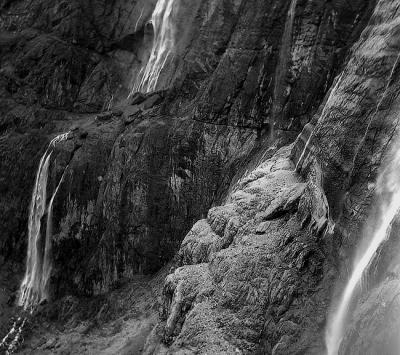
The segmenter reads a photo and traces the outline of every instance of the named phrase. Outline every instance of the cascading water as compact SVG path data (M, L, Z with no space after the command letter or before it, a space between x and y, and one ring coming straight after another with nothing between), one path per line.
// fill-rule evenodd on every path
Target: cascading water
M27 317L18 317L18 318L14 323L11 329L8 333L2 340L0 343L0 350L5 348L5 354L8 355L14 353L17 349L22 339L22 332L27 321Z
M156 90L160 74L172 52L175 42L175 27L172 18L172 13L174 8L175 0L158 0L151 18L151 22L154 30L154 38L151 53L148 61L146 65L139 73L131 93L132 94L136 92L151 92Z
M373 236L367 248L359 260L356 261L350 278L342 295L339 305L328 326L326 332L326 346L328 355L337 355L339 351L345 329L345 325L352 300L364 274L373 260L378 249L390 234L391 227L394 220L400 210L400 180L398 176L400 169L400 147L397 147L396 153L391 163L383 172L378 180L377 189L380 199L380 214L378 226L374 231ZM377 113L385 97L394 73L400 58L400 53L399 53L390 73L385 89L381 98L377 105L374 113L370 120L361 144L365 138L368 130L374 117Z
M54 138L50 143L47 149L41 159L37 173L31 201L29 218L28 223L28 246L25 276L20 287L20 295L18 303L26 309L33 307L43 300L48 298L48 281L50 276L51 266L50 260L52 224L52 209L55 196L64 177L62 177L47 207L47 224L45 240L41 237L41 222L42 218L46 212L47 183L50 159L52 153L52 149L57 143L67 139L69 133L65 133Z
M385 170L378 184L378 192L382 197L383 201L380 210L380 220L374 233L371 241L368 247L362 256L356 263L353 271L342 296L340 304L332 320L331 325L327 330L326 341L327 351L328 355L337 355L344 332L345 323L350 305L354 294L365 272L372 261L379 247L386 239L390 233L391 227L394 220L400 209L400 180L398 176L398 171L400 171L400 150L399 148L394 160L388 169Z

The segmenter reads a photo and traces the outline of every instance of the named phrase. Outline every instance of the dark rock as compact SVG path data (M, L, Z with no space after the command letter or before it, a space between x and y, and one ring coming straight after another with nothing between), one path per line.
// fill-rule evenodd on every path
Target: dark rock
M163 98L162 96L158 94L154 94L147 98L143 103L143 105L142 105L144 110L147 110L157 105L161 102Z
M14 293L13 295L12 293L9 297L7 301L7 305L11 307L12 306L15 304L16 300L16 294Z
M46 305L48 301L45 299L41 300L41 301L39 305L42 306Z
M80 130L79 137L82 139L86 139L88 136L88 132L84 130L82 130L81 132Z
M104 112L96 116L96 120L100 122L104 122L108 121L112 119L113 115L112 111L107 111L109 112Z
M107 291L119 278L139 272L151 273L166 264L172 257L180 242L180 238L201 215L206 212L212 201L219 199L227 188L235 167L251 151L255 143L256 133L251 130L239 132L221 127L217 135L211 134L215 128L191 121L165 117L155 120L144 117L128 126L121 135L117 129L117 122L112 122L110 127L100 126L93 131L75 154L69 166L71 172L60 189L58 202L55 206L55 263L60 270L68 263L72 270L66 274L58 273L53 284L58 295L63 295L66 289L74 289L82 295ZM106 137L106 128L120 136L114 141L97 141L101 129L101 140ZM80 259L79 255L85 255L90 249L93 253L91 261ZM70 205L63 205L63 195L73 201ZM84 218L85 223L76 229L77 219ZM229 140L233 143L228 148L225 141ZM219 148L211 153L210 147ZM117 273L109 273L116 267ZM78 237L83 242L75 243ZM186 171L179 175L175 171ZM86 185L90 180L90 190ZM108 246L115 245L115 249Z
M398 57L398 8L395 1L337 1L322 0L182 1L173 14L178 35L173 52L160 75L156 93L129 95L133 82L148 59L155 31L148 23L156 1L108 1L104 0L59 2L19 0L0 3L0 260L21 265L14 283L18 286L26 253L28 209L38 163L52 136L72 129L75 133L54 148L50 168L48 195L53 192L65 170L65 176L54 202L52 249L51 302L42 306L44 315L32 329L33 339L49 321L69 326L50 329L44 342L35 348L26 341L25 353L42 353L45 347L54 353L110 350L110 342L88 349L85 342L114 336L113 330L101 328L116 306L126 311L134 298L139 304L134 315L128 312L123 317L149 322L135 336L124 337L122 350L128 352L137 347L150 354L191 352L210 353L323 354L323 330L339 261L348 260L372 201L370 184L374 184L397 127ZM394 283L389 281L397 273L379 264L383 276L357 306L349 336L344 340L343 351L366 351L376 324L397 324L379 303L378 290L397 309ZM136 283L130 295L123 283L142 274L155 274L156 285L141 294ZM161 319L156 318L157 303L148 304L152 291L164 284ZM156 273L172 260L177 260L166 279ZM384 332L377 331L378 344L384 344ZM7 302L9 289L5 299L0 292L0 307ZM86 335L73 343L71 334ZM6 332L3 317L0 321L0 332ZM89 113L103 112L95 121ZM95 337L88 336L93 329L101 331ZM305 127L292 149L290 144ZM115 325L115 332L122 334L121 325ZM346 262L340 264L340 272L346 269ZM392 342L394 332L389 332L388 342ZM81 325L83 311L87 322Z
M123 111L119 109L113 109L112 112L113 116L117 117L121 117L123 115Z
M142 103L146 100L147 96L145 94L138 92L136 92L136 93L129 97L128 100L128 104L131 105L138 105Z
M128 106L124 108L122 117L123 119L125 124L129 124L135 121L135 119L137 119L142 112L142 110L140 107L136 106Z

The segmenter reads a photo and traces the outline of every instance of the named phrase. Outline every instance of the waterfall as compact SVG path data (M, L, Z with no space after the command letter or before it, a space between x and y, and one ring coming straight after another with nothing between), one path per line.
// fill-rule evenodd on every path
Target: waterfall
M20 295L18 304L26 309L33 306L48 298L48 290L47 286L51 271L50 254L51 250L52 224L52 209L55 196L64 177L62 177L47 207L47 213L46 234L44 244L41 235L41 222L42 218L46 212L47 188L47 184L50 160L53 148L57 143L66 139L69 133L65 133L54 138L50 143L40 161L36 176L30 207L28 223L28 245L25 276L20 287Z
M43 260L43 267L41 283L41 288L43 291L44 298L48 298L48 282L50 278L51 272L51 250L52 232L53 228L52 224L53 210L53 203L57 193L64 179L65 170L53 194L48 206L48 211L46 227L46 233L45 248Z
M380 211L380 218L370 243L366 250L359 260L356 262L351 276L342 295L339 307L335 313L330 326L327 330L326 341L327 351L328 355L337 355L345 329L345 323L351 302L355 292L362 278L372 261L379 247L387 238L390 234L392 224L396 216L400 209L400 180L398 177L398 172L400 168L400 148L396 154L395 158L391 165L383 174L378 184L378 190L382 196L382 200Z
M378 181L378 191L382 197L382 201L380 205L380 220L375 231L368 247L360 259L356 261L350 278L342 295L339 305L328 326L326 332L325 340L328 355L337 355L339 351L345 328L345 324L350 306L357 288L362 278L372 261L378 249L390 233L392 223L400 209L400 180L398 177L398 172L400 168L400 148L398 148L391 164L384 171ZM353 160L353 164L367 136L368 132L373 120L382 104L390 85L395 70L400 60L400 53L399 53L392 67L383 93L369 121L363 137L356 150L355 156Z
M132 90L131 94L138 92L151 92L156 90L159 77L174 47L175 41L175 27L172 18L172 13L175 0L158 0L151 18L151 22L154 29L154 36L152 48L150 56L146 66L142 68L137 77L136 82Z

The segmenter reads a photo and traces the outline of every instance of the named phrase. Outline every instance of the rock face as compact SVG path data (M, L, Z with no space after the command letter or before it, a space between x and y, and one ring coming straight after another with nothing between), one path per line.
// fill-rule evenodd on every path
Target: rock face
M84 347L81 335L72 348L78 352L102 351L128 353L136 346L145 354L169 353L318 354L324 353L324 331L333 294L340 294L342 283L334 288L338 273L345 280L354 247L362 238L360 231L368 216L374 216L374 189L380 166L390 161L393 143L397 137L399 54L398 32L399 6L395 0L368 1L272 0L206 0L200 1L176 0L173 18L178 35L173 54L167 59L155 92L128 95L149 57L155 29L149 21L156 2L144 0L36 1L0 1L0 264L22 268L26 250L26 225L35 171L49 139L59 133L71 131L70 139L55 146L52 156L48 190L53 193L64 171L65 177L54 202L52 301L67 316L51 319L52 305L44 306L39 317L64 324L57 336L48 329L46 343L27 343L26 353L63 353L69 344L66 329L84 335L107 321L97 307L85 318L76 318L79 301L77 297L87 296L109 305L115 292L120 303L132 304L127 291L115 291L120 285L143 274L153 275L171 261L173 265L166 279L146 277L147 286L162 296L141 303L141 297L149 297L150 292L137 293L134 308L146 307L146 315L128 314L138 331L131 343L96 347L94 337L91 350ZM374 354L384 348L390 355L397 343L395 332L386 332L383 324L396 324L398 270L392 238L378 259L363 298L355 306L349 332L340 350L344 354ZM97 323L81 333L76 329L96 313ZM44 333L37 322L30 333L32 339ZM7 287L7 296L15 297L17 281ZM122 317L119 311L111 312L113 317Z
M309 223L311 215L309 186L299 178L289 157L291 145L278 151L272 158L261 164L238 183L224 205L210 210L206 219L197 222L184 240L178 254L178 268L166 280L164 288L164 300L165 336L167 342L171 342L171 352L182 348L199 349L200 353L271 353L278 354L301 353L321 353L321 338L319 333L324 322L323 316L327 300L317 291L323 277L324 265L324 255L317 230Z
M139 71L149 49L151 32L146 26L155 2L104 3L100 1L63 3L37 1L33 3L17 2L2 4L2 65L4 126L8 136L6 144L16 137L18 131L30 132L35 124L46 135L79 124L90 132L77 149L68 168L70 172L55 202L56 236L55 261L60 270L72 265L68 276L54 273L56 295L68 289L87 294L104 291L114 281L137 272L152 272L171 259L185 233L196 220L204 216L209 208L222 199L233 177L257 151L258 147L271 145L270 135L276 125L281 144L296 135L318 106L338 70L348 47L357 37L370 12L371 4L359 2L349 11L343 3L299 2L232 2L202 1L195 8L185 1L178 1L177 28L182 30L174 58L160 77L160 86L171 85L163 99L128 107L121 99L128 93L129 80ZM84 113L116 105L124 111L125 126L116 115L107 123L101 117L96 121L76 114L58 113L61 122L54 126L55 108ZM4 243L22 245L16 253L22 260L23 239L14 237L23 234L30 183L24 182L25 193L17 228L10 236L3 237ZM35 116L45 117L45 122L27 121L29 110ZM28 175L31 179L40 153L36 152ZM303 102L305 113L296 108L296 102ZM45 145L45 140L35 145L37 152ZM302 96L306 92L314 92L307 101ZM12 178L5 176L5 184Z
M179 247L180 239L192 225L227 188L239 163L255 145L256 134L250 130L240 131L212 126L184 119L176 119L169 117L156 116L139 119L133 124L124 126L115 140L115 129L110 134L110 138L106 142L107 132L114 123L101 124L95 132L90 131L81 148L76 151L70 165L64 188L58 196L55 208L60 219L58 232L53 240L56 246L55 261L62 269L67 264L75 269L66 274L60 270L59 277L55 282L58 294L64 294L69 287L86 294L105 292L113 282L138 273L153 273L170 260Z
M293 155L303 176L317 182L325 192L329 207L329 219L335 223L334 234L339 240L332 239L331 244L338 255L337 263L346 277L345 269L351 269L352 258L350 252L356 243L361 244L373 230L379 211L379 192L375 188L380 168L390 164L398 150L399 133L398 128L398 72L399 58L397 28L399 18L398 3L390 1L382 1L377 4L369 25L352 51L350 60L327 99L320 114L313 121L312 132L308 129L303 131L297 142ZM392 329L398 329L398 307L396 286L398 278L398 244L396 236L398 226L395 220L390 233L369 268L362 289L358 291L350 312L344 340L340 348L340 354L370 354L383 353L394 354L398 352L398 338L392 333ZM364 223L368 216L369 223Z
M204 353L221 350L225 353L241 352L252 353L293 354L297 353L318 354L324 352L323 331L332 282L338 266L346 268L343 258L366 232L359 233L367 215L373 219L374 209L373 193L379 167L390 162L394 153L389 148L393 146L396 152L397 129L398 53L396 29L398 10L396 2L384 1L377 5L370 23L351 52L349 61L331 89L312 122L307 125L294 146L292 156L307 188L294 188L293 197L285 192L285 180L280 176L279 186L284 190L273 194L277 199L268 199L268 193L274 185L274 179L269 177L268 183L262 183L263 173L269 172L276 156L263 163L249 175L250 185L245 187L240 183L215 218L215 209L210 210L207 221L198 222L184 240L179 253L180 267L166 279L164 291L164 316L165 324L161 325L165 340L171 344L171 351L179 353L180 349L204 349ZM356 306L340 351L344 354L375 354L382 351L389 354L397 354L399 343L393 329L398 329L398 267L396 227L370 269L368 288L362 290L364 296ZM238 214L246 220L242 226L235 215L237 194L246 201L240 207L258 214L249 217L241 208ZM311 239L301 240L306 250L301 251L296 248L303 228L307 228L306 236ZM260 190L267 195L260 199L267 203L260 209L256 195ZM269 220L276 220L282 218L287 222L277 229ZM281 253L291 257L282 264L277 259ZM282 244L272 248L275 233ZM260 246L257 234L265 234ZM283 296L277 302L272 296ZM299 305L301 316L295 313ZM252 249L256 244L262 251ZM289 277L300 271L300 275Z

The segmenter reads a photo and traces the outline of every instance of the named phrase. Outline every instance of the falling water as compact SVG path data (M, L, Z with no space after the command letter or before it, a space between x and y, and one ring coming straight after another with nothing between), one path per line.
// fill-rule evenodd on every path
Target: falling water
M153 44L149 60L144 68L140 71L135 84L131 93L132 94L136 92L150 92L156 90L157 85L160 74L172 51L175 43L175 27L172 18L172 13L175 0L158 0L153 13L151 20L154 30L154 35Z
M316 133L315 129L309 132L309 137L306 142L302 152L297 162L295 169L297 171L299 171L305 159L306 159L306 155L309 151L309 147L312 140ZM344 70L338 79L337 79L336 83L332 89L325 104L321 114L319 117L324 118L326 110L329 105L331 101L335 96L336 92L336 90L341 82L342 77L344 73Z
M378 249L390 233L392 223L400 208L400 180L398 177L398 172L400 168L400 149L399 147L391 164L383 173L378 182L378 191L382 197L382 201L380 207L380 219L369 246L359 260L355 263L353 271L344 291L338 308L332 318L326 332L326 345L328 355L337 355L342 341L346 320L351 302L355 292L365 272L368 268ZM375 110L369 121L367 128L356 152L356 157L367 135L368 131L373 119L381 106L390 85L392 77L400 58L400 53L399 53L389 75L383 94L377 105Z
M53 220L53 203L57 193L64 179L65 171L64 172L59 183L54 192L48 206L48 211L46 227L46 233L45 248L43 262L42 280L41 288L43 291L44 298L48 298L48 282L50 278L51 270L51 258L50 260L51 254L51 242L53 226L52 224Z
M51 269L50 259L52 224L52 209L55 196L62 181L63 176L54 192L47 209L47 223L45 243L43 247L43 238L41 238L41 222L42 218L46 212L47 186L50 159L52 152L52 148L59 142L66 139L69 133L65 133L54 138L50 143L47 149L41 159L37 173L31 201L28 225L28 246L25 276L20 287L19 305L27 309L39 303L43 300L48 298L47 287Z
M0 350L5 349L5 354L8 355L13 353L16 351L22 340L22 332L24 328L27 321L27 317L19 317L13 324L13 325L11 329L3 339L1 340L0 345Z
M40 299L41 295L40 284L41 273L39 270L42 268L40 255L40 235L41 219L45 213L46 203L46 191L48 174L49 162L51 154L47 150L40 162L31 202L30 213L28 223L28 251L25 277L22 283L19 304L24 306L26 308L32 303L37 303Z
M365 252L355 265L353 272L342 296L339 308L337 309L330 327L327 331L326 342L328 355L337 355L343 335L345 323L351 301L354 293L364 274L374 257L378 248L386 239L390 233L392 223L400 209L400 180L398 176L398 172L400 168L400 148L391 165L383 174L378 186L378 191L384 200L381 205L380 212L380 220L374 233L371 241Z

